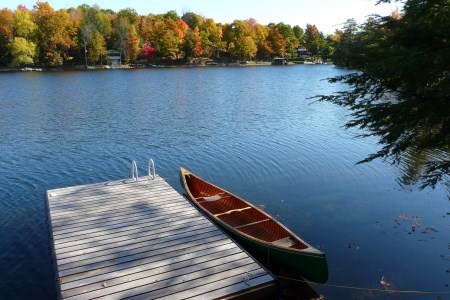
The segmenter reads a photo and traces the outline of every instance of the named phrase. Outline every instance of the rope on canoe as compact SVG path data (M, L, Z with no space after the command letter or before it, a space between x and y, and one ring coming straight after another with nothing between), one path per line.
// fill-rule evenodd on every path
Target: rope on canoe
M409 290L387 289L375 288L357 287L353 286L341 285L321 283L317 283L305 280L291 278L277 275L273 274L275 276L282 279L301 282L313 285L317 285L337 288L357 290L371 291L388 293L392 293L415 294L450 294L450 291L431 291Z

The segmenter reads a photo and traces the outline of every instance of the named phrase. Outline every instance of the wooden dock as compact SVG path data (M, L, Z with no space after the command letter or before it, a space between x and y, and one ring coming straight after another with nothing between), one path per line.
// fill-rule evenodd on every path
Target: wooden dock
M56 189L47 191L47 203L49 226L54 261L57 295L59 299L170 299L263 298L275 294L275 280L266 270L197 210L182 196L157 175L153 181L148 176L136 181L124 180Z

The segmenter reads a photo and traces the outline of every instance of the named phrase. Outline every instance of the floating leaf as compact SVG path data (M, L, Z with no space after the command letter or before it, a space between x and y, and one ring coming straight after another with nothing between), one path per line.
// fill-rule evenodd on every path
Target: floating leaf
M386 280L384 276L383 276L380 281L380 283L383 287L388 288L389 288L393 285L391 283Z
M434 232L438 232L439 231L432 227L426 227L422 229L421 232L424 233Z

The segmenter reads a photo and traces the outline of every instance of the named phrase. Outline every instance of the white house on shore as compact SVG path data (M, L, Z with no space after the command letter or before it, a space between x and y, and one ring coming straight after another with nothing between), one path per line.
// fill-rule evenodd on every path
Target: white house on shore
M113 66L122 64L121 63L121 56L120 52L119 52L115 50L108 50L108 59L107 64Z
M298 56L301 57L305 57L309 55L309 54L306 48L298 47L296 53L297 51Z

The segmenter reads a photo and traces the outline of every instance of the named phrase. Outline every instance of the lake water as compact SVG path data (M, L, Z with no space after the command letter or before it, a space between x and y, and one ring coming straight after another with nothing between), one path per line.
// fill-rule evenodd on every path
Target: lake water
M323 79L347 72L330 65L314 66L301 65L284 67L200 68L125 70L81 72L0 73L0 299L54 299L53 273L46 220L45 191L54 188L120 179L130 176L131 160L137 160L140 173L145 173L148 158L155 159L157 172L177 190L183 192L178 177L179 165L184 166L201 176L263 208L304 239L326 252L330 271L328 284L379 289L387 288L380 283L382 276L391 283L390 289L450 292L450 215L449 188L444 186L418 191L416 187L402 188L396 180L401 174L397 167L381 161L360 165L354 164L378 149L375 139L355 139L356 132L342 129L349 113L345 109L328 103L312 103L311 96L332 92L341 87L327 83ZM309 285L313 290L327 299L450 299L450 294L387 294L376 291L349 289L331 286ZM296 282L280 293L283 299L302 299L295 290Z

